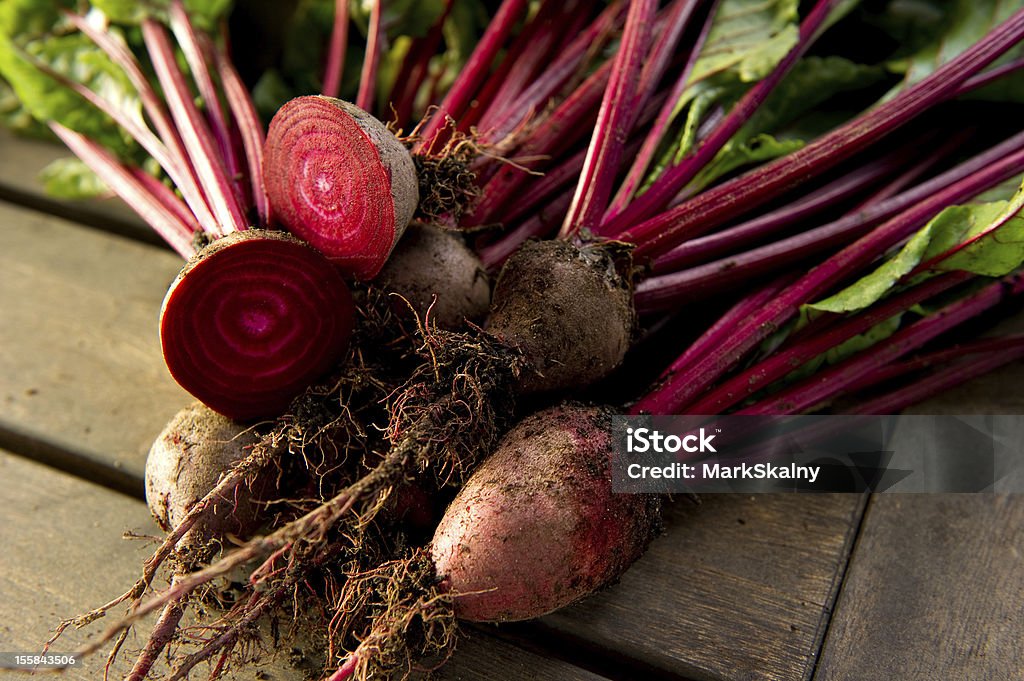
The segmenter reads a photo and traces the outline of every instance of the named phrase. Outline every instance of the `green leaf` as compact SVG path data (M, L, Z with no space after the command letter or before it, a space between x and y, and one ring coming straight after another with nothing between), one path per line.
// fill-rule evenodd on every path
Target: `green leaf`
M0 78L0 125L5 127L19 134L39 138L52 138L52 135L48 129L33 118L25 109L9 83Z
M111 190L83 162L76 158L62 158L49 163L40 173L39 178L48 194L63 199L86 199L109 195Z
M120 109L141 117L141 102L122 71L82 34L47 36L27 41L24 45L17 45L9 35L0 35L0 73L11 85L25 109L40 122L53 120L96 140L122 157L136 148L129 136L109 118L79 96L39 70L34 61L40 61L66 76L83 84L114 102Z
M717 179L741 167L771 160L792 152L802 147L804 142L797 140L779 140L767 134L759 134L747 139L734 139L727 143L711 162L702 169L690 185L697 190L703 189Z
M910 56L890 63L891 70L904 74L904 80L886 95L885 99L889 99L908 86L920 81L957 56L1018 10L1024 7L1024 0L954 0L950 2L922 4L932 4L933 21L923 30L930 35L930 40ZM998 93L1011 99L1024 95L1024 81L1018 78L1011 77L991 88L986 88L973 95L975 97ZM934 19L936 11L940 19ZM1011 82L1009 89L1006 82Z
M969 203L976 204L989 203L999 201L1010 201L1017 193L1022 185L1024 185L1024 174L1019 174L989 189L973 198Z
M921 261L933 236L933 230L942 230L945 226L963 218L956 209L962 207L952 207L938 216L930 223L916 234L902 249L871 273L863 277L854 284L823 300L806 306L810 309L837 313L857 311L866 308L883 297L887 293L907 274L911 272Z
M812 310L835 312L850 312L866 308L883 297L920 264L942 257L933 267L934 271L961 270L984 276L999 277L1016 270L1024 261L1024 185L1011 200L972 205L954 206L945 209L909 240L907 244L874 271L840 292L807 307ZM954 253L953 249L980 235L977 240Z
M753 82L766 76L798 40L798 2L794 0L724 0L717 11L709 35L691 74L691 83L696 83L729 71L745 82Z
M384 0L381 22L390 38L396 38L403 35L413 37L425 35L433 24L439 19L444 10L445 4L444 0ZM366 35L369 19L375 0L349 0L350 16Z
M813 131L804 116L817 110L820 105L840 93L859 89L877 82L885 75L882 69L853 63L840 57L808 57L798 62L749 121L700 173L691 184L691 189L699 190L709 185L717 179L741 167L771 160L801 148L806 140L824 131ZM700 100L695 100L693 110Z
M731 108L755 82L767 76L799 40L798 2L794 0L724 0L714 16L711 30L691 73L689 84L675 105L673 120L685 114L680 123L676 123L677 134L669 134L645 180L641 193L672 164L678 163L692 151L700 124L714 107ZM801 143L799 136L784 143L766 135L840 91L860 87L881 77L883 72L836 57L804 59L798 62L755 116L697 179L693 187L702 188L724 174L749 163L766 161L798 148ZM829 26L857 5L856 0L845 0L829 16Z
M92 0L91 4L102 12L114 23L137 24L148 18L153 18L166 23L171 0ZM184 6L193 22L200 30L209 31L215 28L219 22L229 14L233 5L233 0L184 0Z
M966 242L974 236L985 235L938 263L938 268L942 270L963 270L986 276L997 277L1006 275L1018 268L1024 260L1024 189L1024 184L1009 202L998 202L970 207L976 209L972 219L960 223L961 234L949 234L946 240L953 240L954 245ZM952 247L947 243L941 243L937 240L927 254L928 258L937 257Z
M779 388L804 378L814 373L824 364L836 364L851 356L860 352L893 335L900 327L903 317L902 312L872 327L863 333L852 337L806 362L790 373L778 384Z
M716 12L706 41L690 75L688 84L676 104L672 116L676 119L694 100L701 99L705 111L714 103L732 105L751 84L767 75L798 40L798 0L723 0ZM684 144L679 152L684 155L690 148ZM688 129L693 127L693 121L687 121Z
M879 82L886 76L884 70L879 67L859 64L837 56L823 57L807 57L797 62L747 124L747 132L783 132L785 127L798 123L802 117L817 110L823 104L839 94L859 90ZM804 131L804 126L798 126Z

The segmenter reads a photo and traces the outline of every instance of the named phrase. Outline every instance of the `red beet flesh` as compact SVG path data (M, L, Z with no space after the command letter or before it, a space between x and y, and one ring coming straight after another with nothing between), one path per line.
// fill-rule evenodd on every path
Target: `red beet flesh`
M346 275L361 280L370 279L379 272L412 217L416 204L418 191L414 167L409 153L385 126L366 112L344 101L318 96L307 96L291 100L278 111L271 122L265 147L264 182L273 215L286 229L322 252Z
M165 362L177 383L216 412L237 420L249 420L279 415L296 395L343 357L353 328L353 306L347 286L330 262L307 245L284 233L251 230L233 233L207 247L186 265L169 289L161 310L160 335Z

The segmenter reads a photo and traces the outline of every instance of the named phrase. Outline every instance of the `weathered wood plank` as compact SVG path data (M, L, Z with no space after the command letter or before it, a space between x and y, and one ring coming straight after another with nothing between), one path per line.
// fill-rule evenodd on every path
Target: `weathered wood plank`
M71 156L70 152L58 143L15 136L8 130L0 128L0 199L12 202L149 243L163 245L162 241L130 208L117 198L75 201L54 198L46 193L38 179L39 172L52 161Z
M1024 496L896 494L880 494L872 499L815 677L816 681L971 679L1018 679L1024 669L1024 542Z
M0 319L0 425L53 441L105 463L122 468L128 475L141 476L148 447L166 420L190 399L170 378L161 362L157 331L157 315L164 292L183 262L170 252L72 224L38 212L0 203Z
M872 498L827 635L815 681L838 681L842 679L1004 679L1019 678L1024 667L1024 559L1024 495L880 494ZM1024 414L1024 392L1010 388L1024 384L1024 364L1017 362L906 410L915 414ZM998 326L1000 332L1020 332L1024 325L1021 315Z
M586 640L599 647L638 659L654 670L695 679L774 679L790 681L809 677L863 505L858 495L707 495L698 507L677 500L666 532L614 588L542 620L554 635Z
M0 554L0 637L5 652L37 652L60 618L76 615L109 599L134 581L149 544L120 538L124 529L153 534L157 531L144 504L0 450L0 517L5 518L0 530L4 549ZM600 677L559 661L540 657L475 631L462 640L452 660L439 675L439 679L478 681L500 678L531 678L543 681L600 681ZM305 672L291 668L287 661L281 659L263 667L264 679L276 681L299 681L305 678ZM93 681L101 677L103 656L85 659L63 678L72 681ZM102 622L81 631L68 631L54 648L54 652L68 652L104 627ZM254 670L240 670L232 679L256 679ZM120 662L111 679L121 678L128 661ZM128 642L141 645L138 636Z
M122 539L123 530L154 534L157 530L142 503L24 459L0 453L0 513L4 519L2 532L4 549L0 554L0 634L7 652L37 653L60 619L80 614L120 593L136 579L149 543ZM93 681L102 677L104 654L84 659L61 678L71 681ZM104 627L102 621L81 631L70 630L53 646L53 652L71 652ZM302 677L283 666L273 670L272 679L299 681ZM121 679L129 664L126 658L115 667L111 679ZM127 644L139 646L146 627Z

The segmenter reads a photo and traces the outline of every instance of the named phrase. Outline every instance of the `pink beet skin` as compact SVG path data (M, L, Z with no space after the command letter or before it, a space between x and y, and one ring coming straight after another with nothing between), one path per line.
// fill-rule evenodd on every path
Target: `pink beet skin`
M612 446L609 413L604 409L563 404L526 418L506 436L494 454L487 459L453 501L437 529L432 544L433 560L445 586L455 595L457 616L464 620L498 622L535 618L571 603L617 579L645 550L658 522L658 499L643 495L612 495L609 468Z

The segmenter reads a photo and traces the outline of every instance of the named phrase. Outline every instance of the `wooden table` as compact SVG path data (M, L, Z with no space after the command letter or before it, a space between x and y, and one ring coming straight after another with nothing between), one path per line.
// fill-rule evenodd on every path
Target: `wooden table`
M759 680L1024 679L1024 496L893 495L711 495L699 506L677 501L669 511L666 533L620 583L578 605L533 623L468 629L451 664L439 675L446 679L652 679L738 681ZM46 199L34 183L35 171L63 152L46 144L15 139L0 135L0 435L0 651L36 651L59 618L77 614L114 596L136 577L147 542L120 538L125 531L146 535L156 531L143 502L142 475L146 450L168 417L189 400L163 370L156 335L156 316L165 288L180 267L180 259L156 241L123 206L110 203L77 204ZM918 413L1021 413L1024 409L1024 366L1013 366L917 408ZM236 678L301 679L283 654L260 673L240 672ZM102 660L97 656L63 678L99 679ZM73 632L58 648L68 651L90 631Z

